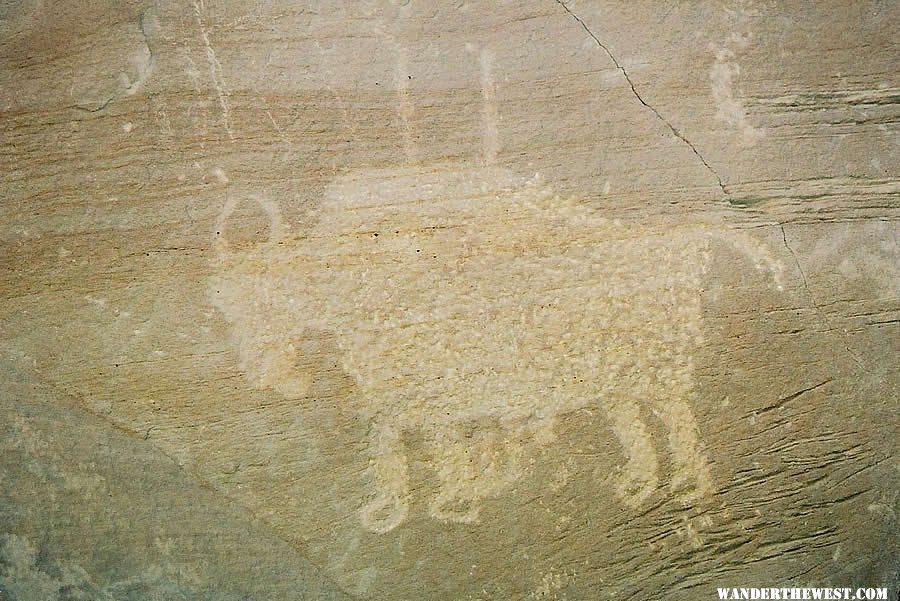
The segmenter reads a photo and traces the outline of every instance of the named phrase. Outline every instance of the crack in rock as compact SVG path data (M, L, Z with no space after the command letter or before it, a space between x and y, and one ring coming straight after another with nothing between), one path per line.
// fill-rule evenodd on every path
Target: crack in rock
M699 160L710 174L715 178L719 189L727 196L731 195L718 173L707 161L694 145L654 107L646 102L637 90L630 76L623 66L611 52L587 26L584 21L568 8L562 0L555 0L572 18L578 22L587 33L607 55L624 77L636 99L645 107L651 111L671 132L675 136L685 144Z
M847 340L845 331L836 329L831 323L826 314L817 302L809 286L808 280L806 275L797 256L787 241L786 232L783 224L779 226L782 234L783 244L793 259L800 275L804 290L811 306L827 330L837 332L843 341L843 347L854 362L863 372L870 373L866 368L860 358L851 348Z

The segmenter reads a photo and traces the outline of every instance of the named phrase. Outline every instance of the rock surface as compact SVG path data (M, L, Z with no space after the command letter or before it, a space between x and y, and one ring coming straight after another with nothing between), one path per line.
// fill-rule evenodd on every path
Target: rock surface
M897 3L508 1L490 3L401 0L311 2L210 0L72 1L11 0L0 12L0 598L421 599L704 599L723 586L878 586L896 593L900 542L897 447L900 370L900 89Z

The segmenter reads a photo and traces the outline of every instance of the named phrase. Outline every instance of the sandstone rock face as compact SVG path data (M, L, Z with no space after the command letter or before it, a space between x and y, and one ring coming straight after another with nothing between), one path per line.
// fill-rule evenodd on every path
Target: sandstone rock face
M0 599L710 599L727 586L870 586L897 590L900 331L900 88L897 3L629 2L543 0L539 2L143 0L51 3L16 0L0 5L0 332Z

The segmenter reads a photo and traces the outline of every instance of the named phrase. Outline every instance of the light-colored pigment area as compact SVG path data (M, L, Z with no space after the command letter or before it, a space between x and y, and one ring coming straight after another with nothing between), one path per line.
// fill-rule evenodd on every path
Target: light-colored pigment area
M379 533L400 525L409 512L408 472L401 434L415 429L429 441L439 492L429 505L433 518L469 523L477 520L480 500L502 493L525 472L528 462L554 441L554 424L560 415L588 406L602 406L626 456L615 492L630 508L642 505L657 489L660 463L644 415L656 414L667 430L673 470L670 484L688 503L712 493L714 484L691 407L694 384L693 352L702 344L701 286L715 232L706 226L640 227L606 219L552 192L537 178L524 182L499 168L457 170L434 168L357 171L337 180L326 190L314 228L289 235L273 204L256 199L271 222L271 240L238 247L227 242L228 217L240 201L232 200L217 225L218 275L210 286L210 299L230 321L243 369L257 387L270 387L286 396L301 397L315 375L300 367L299 350L311 332L333 332L340 352L340 365L357 385L355 408L370 421L371 500L359 511L364 526ZM754 262L773 271L773 286L781 269L758 243L734 232L735 248L755 251Z
M582 408L601 406L626 459L615 479L615 493L629 509L643 505L658 490L661 462L645 416L656 415L668 433L672 490L687 506L713 493L713 479L691 404L695 386L693 354L703 344L701 292L713 237L725 237L760 270L769 270L773 284L781 288L781 267L764 246L745 234L689 224L627 225L592 212L583 202L558 195L537 175L528 180L496 165L501 142L492 53L470 44L469 53L478 50L482 99L482 157L472 163L420 164L411 124L415 112L403 76L408 58L400 51L396 57L398 121L404 132L406 167L353 170L327 185L312 228L291 233L276 203L261 196L229 197L215 225L216 275L210 282L209 298L229 321L243 371L257 388L270 388L289 398L304 398L318 375L301 355L310 338L333 335L340 368L356 384L351 405L368 423L369 478L373 488L358 513L362 525L383 534L403 523L410 511L410 474L403 434L414 432L427 441L437 492L427 505L432 518L459 523L477 522L482 500L507 492L544 450L554 443L557 418ZM267 224L264 240L229 242L229 220L243 204L256 204Z
M211 601L691 601L714 597L719 586L853 586L897 589L900 540L897 416L900 404L900 1L839 2L526 0L493 2L409 0L0 0L0 601L201 599Z

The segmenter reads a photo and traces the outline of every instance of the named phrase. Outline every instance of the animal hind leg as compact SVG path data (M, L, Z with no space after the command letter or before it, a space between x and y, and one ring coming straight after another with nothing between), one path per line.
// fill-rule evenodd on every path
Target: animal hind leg
M627 458L626 463L616 485L616 493L627 505L633 508L639 507L656 490L658 483L658 462L649 431L641 417L639 407L633 402L626 399L618 399L606 406L606 413L614 433L625 451Z
M692 396L690 390L686 390L684 395L676 395L658 404L655 412L668 428L668 440L673 459L674 471L670 487L673 492L680 495L685 504L692 504L698 500L711 495L714 490L710 467L700 437L696 419L689 405L684 399Z

